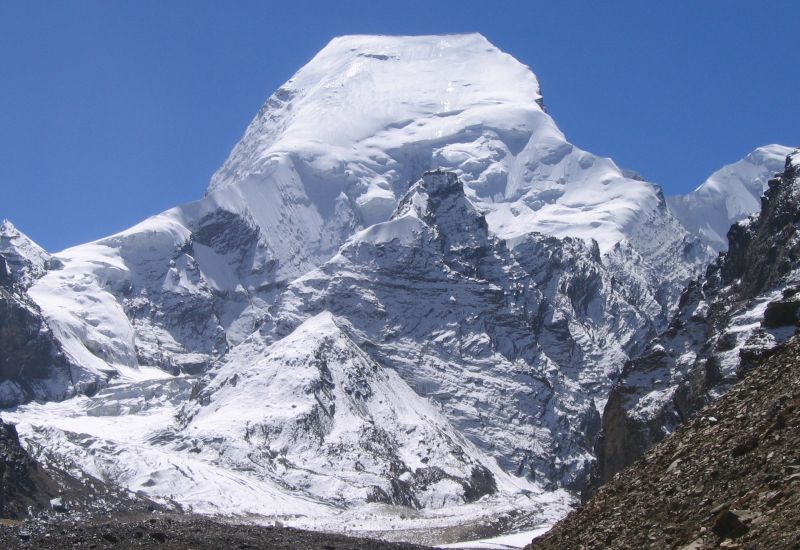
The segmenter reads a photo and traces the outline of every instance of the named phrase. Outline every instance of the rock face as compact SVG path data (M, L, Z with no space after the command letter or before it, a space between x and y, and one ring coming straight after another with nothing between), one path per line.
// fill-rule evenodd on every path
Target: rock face
M771 180L762 201L761 213L731 227L728 233L729 250L709 267L704 278L690 285L681 298L678 310L666 331L651 342L641 356L626 365L618 382L611 393L603 416L603 431L597 446L597 465L593 482L595 486L608 480L705 405L726 391L753 363L795 332L800 302L796 297L800 282L800 238L796 225L800 217L800 154L796 152L787 158L784 171L779 178Z
M700 549L726 547L755 548L796 548L800 542L800 436L800 340L794 338L753 369L725 395L700 412L601 488L593 498L527 547L538 550L570 548L604 549L625 548L665 548Z
M34 399L58 399L71 395L76 391L91 391L91 387L84 385L72 378L71 370L73 366L66 358L57 339L49 328L39 308L24 290L44 273L48 257L46 253L21 234L6 220L0 228L0 407L7 407Z

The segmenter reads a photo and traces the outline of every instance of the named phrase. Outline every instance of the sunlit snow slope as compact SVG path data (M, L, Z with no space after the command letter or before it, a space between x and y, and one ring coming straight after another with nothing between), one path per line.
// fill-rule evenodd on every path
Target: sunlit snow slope
M731 225L761 210L761 197L766 190L768 181L783 171L787 156L792 152L792 148L774 144L758 148L739 161L725 166L712 175L696 189L687 195L668 197L669 206L676 216L689 231L697 235L707 244L717 251L727 250L728 243L726 235Z

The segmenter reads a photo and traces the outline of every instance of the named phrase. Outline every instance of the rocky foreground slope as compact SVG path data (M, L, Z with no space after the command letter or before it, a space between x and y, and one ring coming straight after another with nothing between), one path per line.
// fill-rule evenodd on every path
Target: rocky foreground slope
M696 550L711 548L798 548L800 544L800 380L800 338L795 337L716 402L708 407L607 484L583 507L569 515L551 531L535 540L528 548L539 550L575 548L676 548Z

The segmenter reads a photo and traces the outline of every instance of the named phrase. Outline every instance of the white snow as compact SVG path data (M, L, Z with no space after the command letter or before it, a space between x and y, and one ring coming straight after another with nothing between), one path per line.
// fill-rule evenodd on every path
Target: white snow
M793 148L773 144L757 148L741 160L725 166L717 171L691 193L681 196L668 197L668 201L671 209L685 227L695 234L716 251L727 250L727 233L731 225L761 210L760 196L766 191L768 179L783 171L787 155L792 152Z

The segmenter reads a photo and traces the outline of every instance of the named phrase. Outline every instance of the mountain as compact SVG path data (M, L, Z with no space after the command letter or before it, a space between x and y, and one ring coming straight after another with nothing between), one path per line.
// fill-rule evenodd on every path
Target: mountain
M792 152L791 148L774 144L757 148L741 160L725 166L716 172L690 194L666 198L670 209L682 224L692 233L717 252L726 250L728 245L726 236L730 226L761 210L761 197L767 189L767 182L783 170L786 157Z
M721 395L758 359L796 332L799 302L796 295L800 287L800 254L797 223L800 218L800 155L796 150L785 160L785 168L779 178L770 180L760 213L732 226L728 233L729 249L710 265L704 277L688 286L681 299L679 307L667 330L652 341L641 355L627 364L610 395L603 417L603 432L597 447L598 462L595 485L606 481L709 402Z
M531 232L596 241L602 255L658 323L664 323L683 286L706 263L707 255L670 213L658 187L624 176L612 161L593 156L569 144L543 109L537 80L528 69L477 34L440 37L345 37L334 40L268 100L213 180L204 198L157 215L122 233L56 254L59 265L39 278L28 292L43 312L70 360L80 367L79 377L100 385L115 377L137 377L150 366L173 373L201 373L270 318L274 300L284 286L330 259L350 236L374 223L387 220L410 185L429 168L452 170L464 183L467 197L485 216L491 233L513 245Z
M710 249L677 219L659 187L569 143L545 110L537 79L530 70L477 34L415 37L355 36L336 38L266 101L200 200L160 213L123 232L49 255L7 223L0 228L0 256L11 268L0 304L28 312L9 319L15 360L2 371L3 404L27 445L43 449L48 461L85 472L170 505L205 514L270 517L334 529L351 522L390 532L403 520L417 529L465 524L509 525L508 510L530 510L519 522L540 528L568 506L588 476L605 405L626 361L639 356L649 341L668 325L686 283L696 277L711 259ZM35 332L40 368L13 369L29 362L19 351Z
M608 549L647 548L659 549L758 548L771 549L796 547L800 538L797 518L800 511L800 474L797 470L800 452L800 342L796 337L777 349L773 356L762 361L718 401L705 408L608 483L585 505L569 515L549 532L533 541L527 548L539 550L570 548Z
M473 501L497 491L500 484L514 488L514 482L452 427L433 404L414 393L394 370L379 366L340 328L331 313L323 312L309 319L283 339L245 360L237 353L213 377L183 414L183 432L192 438L200 454L224 457L230 469L259 469L289 488L327 500L346 503L381 502L418 508Z

